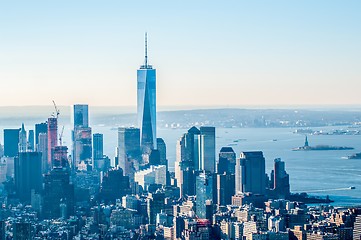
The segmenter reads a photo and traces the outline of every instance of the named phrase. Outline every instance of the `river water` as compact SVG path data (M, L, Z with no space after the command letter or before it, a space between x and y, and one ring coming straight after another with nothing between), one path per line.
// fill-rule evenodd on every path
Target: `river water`
M312 146L322 144L337 146L347 146L354 147L354 150L331 151L291 151L292 148L304 145L304 135L296 134L292 132L296 129L286 128L216 128L216 152L218 153L221 147L226 146L231 146L238 155L242 151L263 151L266 161L266 171L269 174L273 166L273 160L280 157L286 164L286 170L290 176L291 191L309 191L311 195L325 196L329 195L331 199L335 200L334 205L350 206L351 205L361 205L361 160L343 159L347 156L357 152L361 152L361 135L314 135L308 136L310 145ZM170 170L174 170L175 152L176 142L187 129L158 129L158 137L162 137L165 141L167 145L167 154ZM99 126L92 126L93 133L99 132L104 134L104 153L113 159L115 153L115 148L117 144L117 130L112 126L97 125ZM64 138L64 144L71 148L70 131L70 124L65 124ZM331 130L332 126L322 128L314 128L314 130ZM10 128L15 126L0 126L3 128ZM349 189L350 186L355 186L353 190Z

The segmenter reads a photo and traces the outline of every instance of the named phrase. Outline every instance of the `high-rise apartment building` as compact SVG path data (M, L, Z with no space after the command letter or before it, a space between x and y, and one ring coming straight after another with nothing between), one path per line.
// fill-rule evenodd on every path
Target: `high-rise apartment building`
M144 64L137 71L137 106L138 126L140 129L140 141L143 153L150 153L150 150L157 149L156 120L156 70L152 66L148 64L147 45L147 35L145 35L145 60Z

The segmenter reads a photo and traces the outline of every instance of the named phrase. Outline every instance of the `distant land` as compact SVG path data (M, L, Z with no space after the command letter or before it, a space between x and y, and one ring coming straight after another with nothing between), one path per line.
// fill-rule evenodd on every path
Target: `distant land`
M217 127L233 128L246 127L295 127L300 128L330 126L346 126L353 125L356 127L361 127L361 108L347 105L343 107L337 106L332 107L316 108L315 107L306 109L296 107L290 108L244 108L212 108L208 109L204 108L194 109L176 109L179 107L159 107L157 117L159 128L188 128L191 126L211 125ZM6 107L0 107L0 113L1 127L19 125L24 121L28 124L45 121L54 111L53 106L10 106ZM90 106L89 112L91 125L105 125L113 127L124 126L136 126L136 118L135 107L131 106L127 107L108 107ZM71 106L58 106L60 110L60 121L63 124L70 124Z

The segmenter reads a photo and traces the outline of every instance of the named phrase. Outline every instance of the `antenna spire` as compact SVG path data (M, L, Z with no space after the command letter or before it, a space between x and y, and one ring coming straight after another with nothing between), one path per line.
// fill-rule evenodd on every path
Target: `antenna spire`
M148 61L147 46L147 32L145 32L145 67L148 68Z

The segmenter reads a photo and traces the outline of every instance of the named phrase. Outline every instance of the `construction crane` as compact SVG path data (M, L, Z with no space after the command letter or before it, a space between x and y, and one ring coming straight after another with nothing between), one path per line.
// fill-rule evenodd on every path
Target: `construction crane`
M62 129L60 134L59 135L59 141L61 147L62 145L62 139L64 130L64 126L62 126Z
M54 100L52 100L55 110L55 113L53 113L53 116L57 118L57 120L60 113L59 109L58 109L56 104Z

